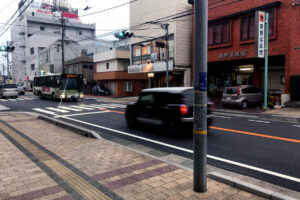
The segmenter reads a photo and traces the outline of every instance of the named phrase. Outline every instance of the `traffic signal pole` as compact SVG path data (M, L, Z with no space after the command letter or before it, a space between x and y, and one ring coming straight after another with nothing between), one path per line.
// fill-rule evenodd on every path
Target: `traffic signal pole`
M208 13L208 0L195 0L194 3L194 70L194 79L193 83L194 87L194 112L193 137L194 159L193 186L193 190L196 192L200 192L202 193L207 191L207 181L206 177L207 171L207 47Z
M62 73L65 73L65 63L64 56L65 58L64 53L64 46L65 30L65 23L63 15L63 10L61 7L61 18L62 34L62 39L61 43L62 49Z
M9 53L8 50L6 55L7 61L7 77L10 78L9 64ZM9 46L8 41L8 39L6 45L7 43L7 48Z

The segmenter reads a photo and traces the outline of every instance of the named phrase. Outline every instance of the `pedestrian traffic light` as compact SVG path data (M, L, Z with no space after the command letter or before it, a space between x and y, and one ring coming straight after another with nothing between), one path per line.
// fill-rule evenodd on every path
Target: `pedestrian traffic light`
M134 34L132 32L124 31L119 31L121 32L117 32L113 35L117 38L123 40L129 38L131 38Z
M14 46L9 46L3 45L0 47L0 51L11 52L13 52L15 48Z

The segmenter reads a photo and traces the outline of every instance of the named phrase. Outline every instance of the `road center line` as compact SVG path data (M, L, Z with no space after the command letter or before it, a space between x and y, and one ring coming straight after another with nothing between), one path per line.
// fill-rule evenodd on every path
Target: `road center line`
M253 122L255 122L268 124L271 122L265 121L255 120L250 119L247 121Z
M156 144L174 149L193 154L193 150L186 149L184 148L162 142L157 141L139 136L134 135L126 132L113 129L94 124L79 120L70 118L68 117L62 117L65 119L73 121L91 126L102 129L117 133L142 140ZM278 177L292 181L300 183L300 179L298 178L282 174L268 170L252 166L245 164L214 156L210 155L207 155L208 158L219 161L245 168L249 169L263 173Z

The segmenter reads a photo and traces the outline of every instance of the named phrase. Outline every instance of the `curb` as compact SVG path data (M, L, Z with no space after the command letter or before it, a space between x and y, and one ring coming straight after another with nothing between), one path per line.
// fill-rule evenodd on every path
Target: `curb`
M241 116L242 115L249 117L253 117L265 119L269 119L273 120L289 122L300 122L300 118L287 116L273 114L255 113L248 113L237 111L231 111L219 109L216 109L211 112L216 113L221 113L227 115L233 115L231 116L237 115Z
M292 197L268 190L258 186L239 180L239 179L216 172L211 172L207 174L207 177L217 181L234 187L265 198L272 200L296 200L298 199ZM87 129L65 122L43 115L38 115L38 119L42 120L55 125L62 128L72 131L83 136L89 137L97 139L103 139L97 132ZM173 162L168 161L150 154L137 150L131 148L120 144L121 145L132 150L155 158L156 159L187 169L187 167L181 164ZM120 143L108 140L107 141L119 144Z
M87 137L99 139L103 139L95 131L89 130L75 125L65 122L55 119L52 118L44 115L39 115L37 118L47 122L55 125L62 128L72 131L80 135Z
M265 189L252 184L250 184L248 183L235 178L228 176L216 172L212 172L208 174L208 177L217 181L221 182L225 184L230 185L237 188L257 195L271 200L297 200L297 199L292 197L274 192L270 190Z

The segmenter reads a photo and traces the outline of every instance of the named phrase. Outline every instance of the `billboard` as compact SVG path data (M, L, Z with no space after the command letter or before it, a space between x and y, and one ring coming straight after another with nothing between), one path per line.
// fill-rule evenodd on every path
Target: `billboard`
M255 16L255 57L258 58L264 58L265 56L265 12L263 11L256 11Z

